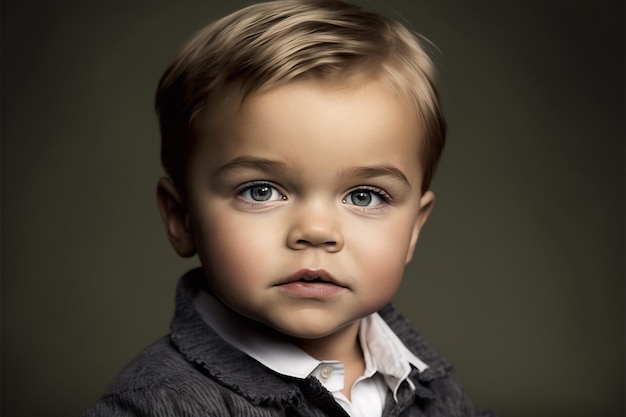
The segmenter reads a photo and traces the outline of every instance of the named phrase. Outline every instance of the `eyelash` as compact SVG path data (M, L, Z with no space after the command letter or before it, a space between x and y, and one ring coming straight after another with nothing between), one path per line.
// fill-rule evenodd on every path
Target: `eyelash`
M360 192L365 192L373 194L380 199L382 204L373 207L367 206L360 206L352 204L360 209L374 209L382 205L388 205L393 204L393 199L389 193L382 189L378 187L370 186L359 186L349 191L346 195L342 200L343 203L347 203L347 197L355 193Z
M275 185L269 182L265 181L252 181L239 186L236 190L236 195L244 202L249 205L253 207L265 207L268 203L278 201L282 201L287 199L286 195ZM279 199L267 200L259 200L259 201L249 198L243 197L243 194L253 189L259 187L266 187L272 190L272 193L276 192L280 195Z

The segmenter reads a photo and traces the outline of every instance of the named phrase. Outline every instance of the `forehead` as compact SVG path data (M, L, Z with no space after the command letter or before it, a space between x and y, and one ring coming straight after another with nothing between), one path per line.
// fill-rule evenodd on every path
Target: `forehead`
M344 81L297 80L275 87L255 92L244 98L235 88L210 102L206 112L196 123L195 131L198 160L214 169L218 169L220 164L242 156L285 160L289 164L321 170L333 170L343 165L342 161L365 164L392 164L407 172L415 181L419 181L420 167L420 141L421 133L414 109L408 102L400 98L383 82L376 79L354 77Z

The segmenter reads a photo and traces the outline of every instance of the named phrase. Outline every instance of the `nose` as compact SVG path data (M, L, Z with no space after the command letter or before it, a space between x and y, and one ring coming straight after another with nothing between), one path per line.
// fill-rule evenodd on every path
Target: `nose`
M297 250L301 250L309 248L320 248L331 253L340 252L344 244L344 239L339 226L339 220L337 214L330 209L325 209L319 207L302 207L295 212L287 237L287 246L292 249Z

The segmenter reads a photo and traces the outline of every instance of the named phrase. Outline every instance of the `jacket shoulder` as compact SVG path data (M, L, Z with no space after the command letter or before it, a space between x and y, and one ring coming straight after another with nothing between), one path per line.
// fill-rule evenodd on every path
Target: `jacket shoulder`
M152 416L156 417L177 415L178 416L219 416L228 415L222 387L197 367L186 360L171 342L169 337L163 337L140 353L124 367L101 398L91 407L83 412L81 417L110 416L122 417L139 416Z

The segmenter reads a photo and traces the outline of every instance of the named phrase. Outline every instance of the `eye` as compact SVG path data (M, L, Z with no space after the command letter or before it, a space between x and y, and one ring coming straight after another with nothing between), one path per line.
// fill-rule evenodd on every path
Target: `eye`
M382 205L390 202L390 196L383 190L376 187L361 187L348 193L342 202L345 204L351 204L358 207L373 207Z
M239 196L245 200L257 202L264 202L281 200L285 200L286 196L281 193L278 189L269 183L256 182L243 185L239 191Z

